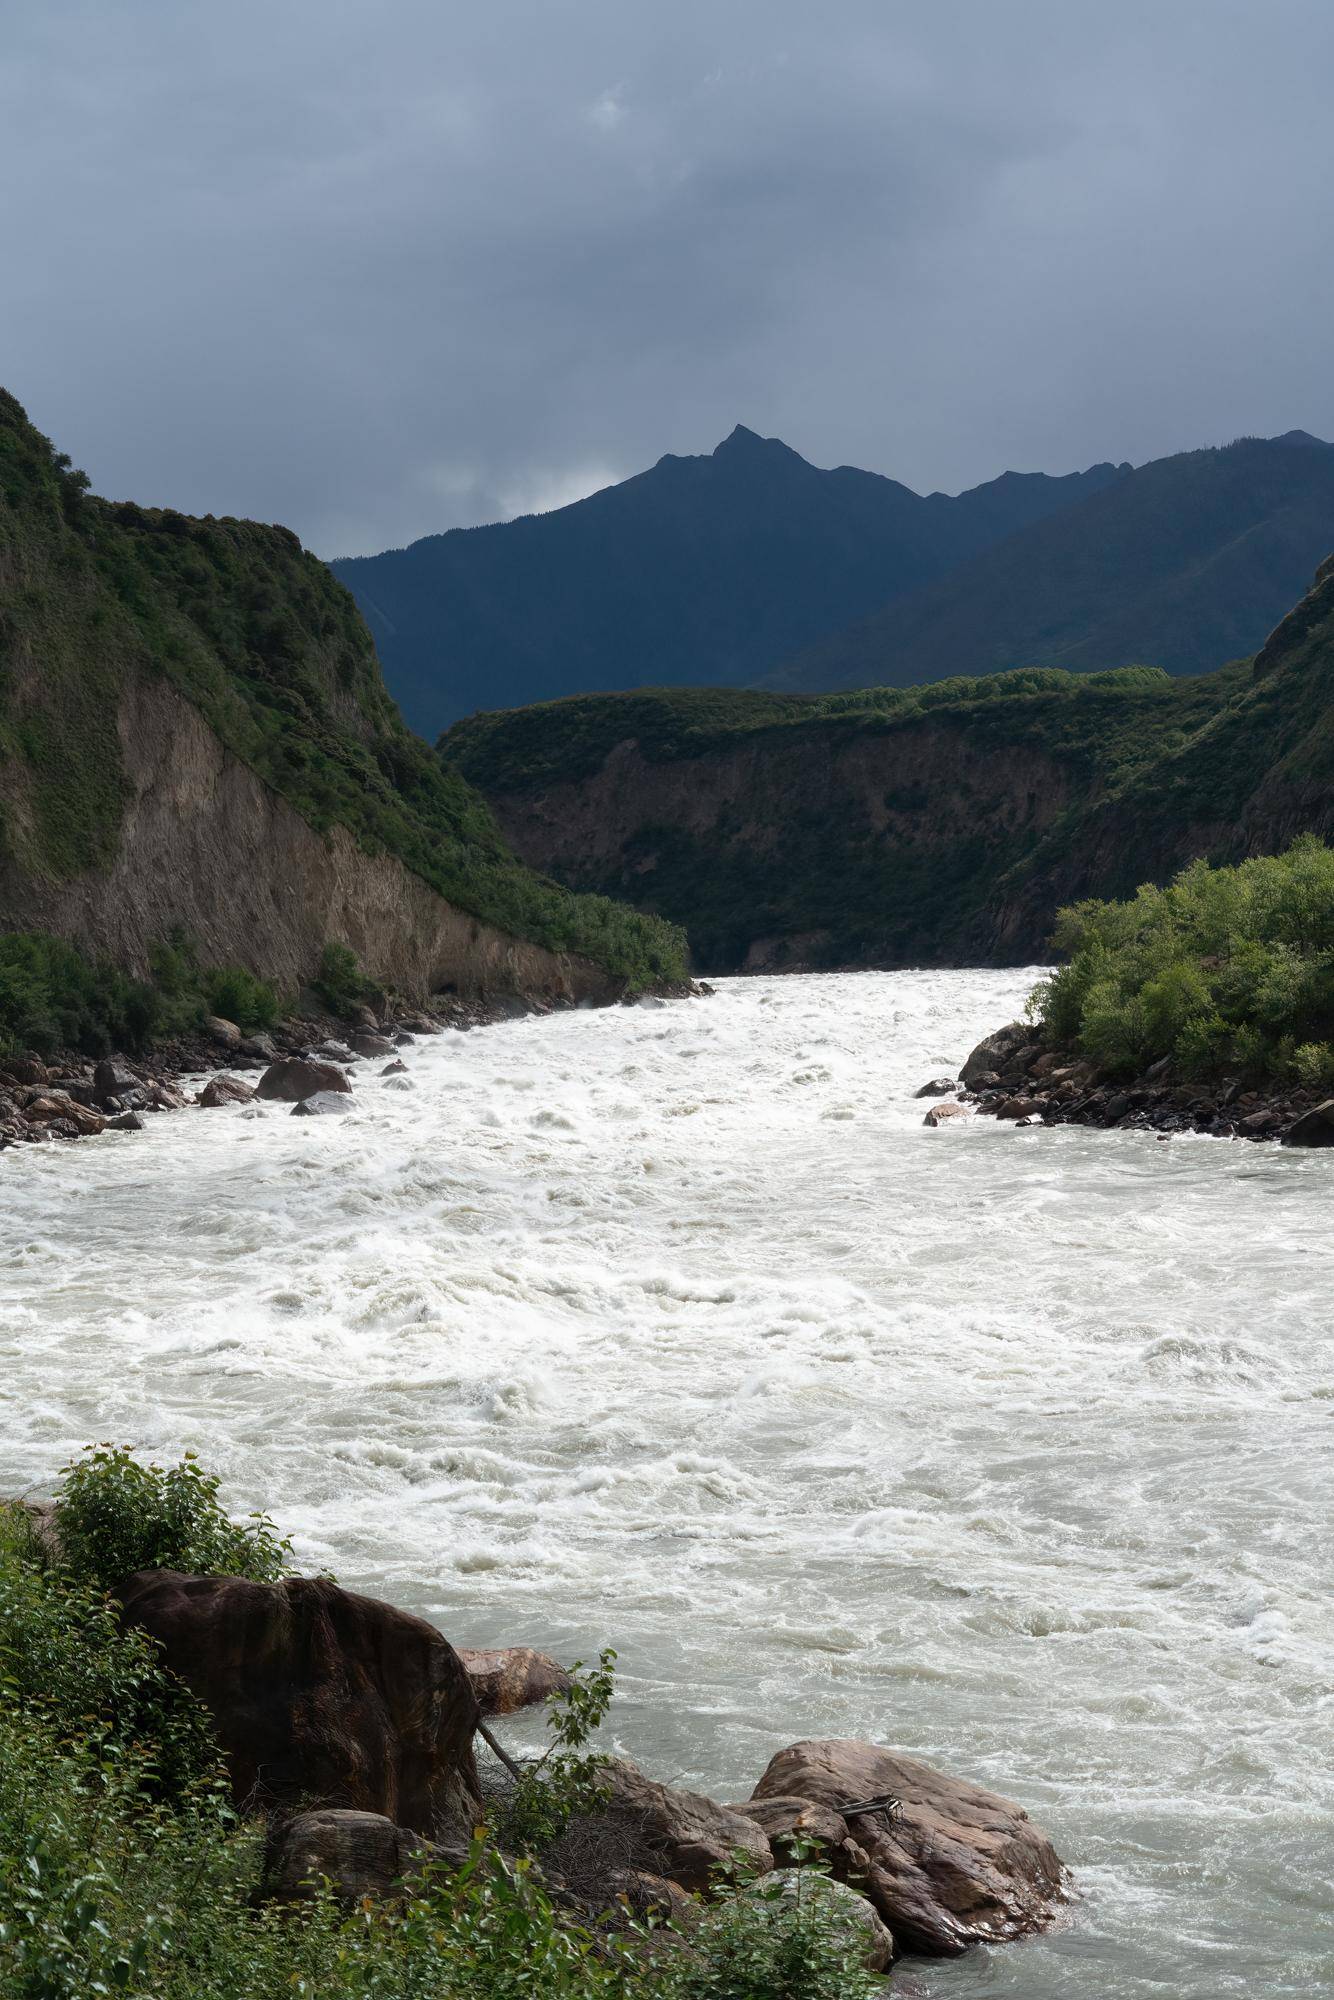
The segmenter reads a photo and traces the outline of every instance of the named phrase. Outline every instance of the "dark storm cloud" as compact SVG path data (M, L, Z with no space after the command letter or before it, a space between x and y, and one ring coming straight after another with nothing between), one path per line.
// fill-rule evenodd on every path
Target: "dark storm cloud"
M853 462L951 491L1009 466L1057 470L1298 425L1332 434L1334 8L1325 0L1161 0L1112 8L1079 0L726 0L654 6L627 0L249 0L8 0L0 60L0 377L109 493L288 522L325 555L376 549L438 528L558 503L674 451L706 451L737 421L785 438L818 463Z

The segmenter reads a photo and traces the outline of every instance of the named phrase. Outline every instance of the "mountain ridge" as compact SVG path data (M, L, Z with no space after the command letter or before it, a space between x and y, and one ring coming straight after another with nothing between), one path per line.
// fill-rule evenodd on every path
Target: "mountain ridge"
M329 567L352 591L378 644L387 679L410 723L429 736L464 713L586 690L679 681L702 685L752 682L800 647L879 607L897 591L939 576L1003 535L1126 475L1108 462L1066 475L1008 473L958 495L919 495L892 478L853 467L817 468L787 445L738 425L710 454L664 456L648 470L547 514L445 532L378 555L337 560Z

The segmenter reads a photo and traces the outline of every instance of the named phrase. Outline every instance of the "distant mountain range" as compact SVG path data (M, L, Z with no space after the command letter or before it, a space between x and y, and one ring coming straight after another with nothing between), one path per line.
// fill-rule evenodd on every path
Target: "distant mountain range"
M647 686L762 686L804 692L877 684L897 686L1036 664L1091 670L1143 662L1190 675L1254 651L1334 543L1334 447L1300 431L1172 456L1137 468L1106 463L1064 477L1011 473L957 496L920 496L893 480L849 467L820 471L782 443L739 427L710 456L662 458L651 470L547 515L429 537L401 550L333 563L373 630L389 687L412 726L430 737L459 716L577 694Z
M956 497L918 494L888 478L849 467L818 470L781 442L738 427L710 456L663 457L651 470L552 513L427 538L399 551L334 562L372 630L388 682L407 720L427 736L475 709L517 706L569 694L653 684L749 685L794 654L883 606L898 594L940 578L1002 539L1129 477L1130 468L1106 464L1063 477L1011 473Z

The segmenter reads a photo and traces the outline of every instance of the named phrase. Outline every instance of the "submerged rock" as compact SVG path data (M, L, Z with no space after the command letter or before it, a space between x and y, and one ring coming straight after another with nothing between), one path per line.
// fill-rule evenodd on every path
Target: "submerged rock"
M479 1809L478 1783L471 1745L479 1714L470 1679L454 1647L430 1624L387 1604L344 1591L328 1580L291 1578L277 1584L151 1569L133 1574L117 1588L125 1621L156 1638L165 1663L211 1710L237 1802L295 1806L311 1800L385 1816L397 1825L432 1837L453 1824L466 1829Z
M937 1128L955 1119L966 1118L970 1116L969 1110L965 1105L957 1103L947 1103L934 1106L923 1116L923 1125L930 1128Z
M945 1075L930 1080L918 1089L914 1094L917 1099L931 1097L947 1096L958 1088L956 1080Z
M826 1739L801 1742L775 1755L754 1791L754 1803L769 1797L804 1798L843 1814L851 1836L868 1858L863 1890L904 1951L953 1956L978 1942L1002 1942L1048 1926L1063 1895L1064 1869L1049 1839L1020 1806L1000 1796L868 1742ZM902 1803L895 1818L853 1812L855 1804L889 1795Z
M335 1091L321 1090L293 1104L292 1115L310 1117L334 1115L343 1115L351 1111L352 1107L348 1097Z

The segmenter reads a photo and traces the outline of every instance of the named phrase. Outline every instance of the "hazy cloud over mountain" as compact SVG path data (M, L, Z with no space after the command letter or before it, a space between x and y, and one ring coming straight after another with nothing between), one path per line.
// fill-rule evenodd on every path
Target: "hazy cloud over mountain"
M1061 470L1297 426L1332 435L1334 10L1323 0L1128 0L1113 9L1073 0L830 0L680 0L653 7L612 0L236 0L212 9L171 0L49 0L7 12L0 66L0 377L109 493L286 521L324 555L373 550L447 526L558 504L674 452L707 451L739 420L825 464L855 462L925 488L957 489L1006 468Z

